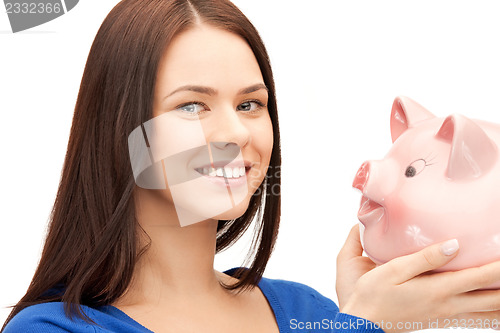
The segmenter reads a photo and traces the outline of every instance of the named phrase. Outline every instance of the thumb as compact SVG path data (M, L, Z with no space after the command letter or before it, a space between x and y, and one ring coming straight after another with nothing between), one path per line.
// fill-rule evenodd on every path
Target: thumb
M352 227L348 236L346 240L337 257L337 263L345 261L350 259L356 257L362 256L363 250L360 240L359 224L357 224Z
M389 278L397 283L402 283L420 274L440 267L451 261L457 255L459 247L458 241L455 239L435 244L427 247L415 253L397 258L390 261L385 265L393 265L392 269L388 269L394 276L394 272L397 272L395 276Z

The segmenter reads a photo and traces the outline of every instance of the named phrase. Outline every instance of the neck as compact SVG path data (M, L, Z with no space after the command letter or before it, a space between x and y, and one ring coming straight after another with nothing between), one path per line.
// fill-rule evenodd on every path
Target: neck
M167 204L164 198L157 196L151 191L146 191L136 188L136 212L137 220L148 236L140 237L140 248L150 243L148 250L140 257L136 265L131 283L126 294L127 303L160 302L167 299L172 300L177 296L181 298L187 296L198 297L202 295L212 295L223 290L219 282L221 273L216 272L213 267L216 247L217 220L208 219L191 225L181 227L178 222L174 207ZM145 235L139 227L139 235Z

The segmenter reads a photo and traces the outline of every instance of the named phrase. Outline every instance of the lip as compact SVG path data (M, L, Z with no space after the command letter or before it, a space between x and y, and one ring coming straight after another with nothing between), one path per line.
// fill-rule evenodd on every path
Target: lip
M229 178L217 176L212 176L201 174L203 178L216 185L221 187L228 188L228 187L233 188L241 186L247 183L247 176L249 171L246 167L245 171L245 175L241 176L237 178Z
M364 196L363 196L361 200L360 207L357 215L360 222L361 222L366 226L369 224L374 224L380 222L384 218L385 214L385 208L381 205L374 201Z
M193 170L201 175L205 179L211 183L219 187L224 188L234 188L239 187L247 183L247 177L254 163L248 161L220 160L222 161L217 161L212 164L206 164L198 167ZM245 174L237 178L229 178L218 176L211 176L204 174L200 173L197 169L208 168L213 168L234 168L245 167Z
M365 196L362 196L360 207L358 212L358 216L362 216L368 214L377 209L382 208L383 208L383 206Z
M221 161L216 161L212 163L209 163L195 167L195 169L208 168L212 167L216 168L229 167L235 168L233 167L242 167L244 166L247 171L253 166L253 163L249 161L245 160L233 161L235 160L219 160Z

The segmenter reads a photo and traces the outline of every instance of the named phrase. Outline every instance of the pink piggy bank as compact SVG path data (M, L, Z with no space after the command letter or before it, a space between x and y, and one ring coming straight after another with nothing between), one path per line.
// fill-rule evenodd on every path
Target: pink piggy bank
M361 240L366 253L378 265L400 256L410 254L434 243L456 238L460 245L459 255L450 262L436 271L456 270L483 265L500 259L500 164L498 146L500 142L500 125L470 119L456 113L446 118L438 118L414 101L405 97L397 97L393 103L390 123L393 146L383 160L365 162L358 171L352 185L363 193L358 218L361 223Z

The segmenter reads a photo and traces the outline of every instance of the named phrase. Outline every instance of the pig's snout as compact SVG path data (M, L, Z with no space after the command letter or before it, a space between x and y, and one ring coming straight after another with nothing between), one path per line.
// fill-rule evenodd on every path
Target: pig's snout
M387 197L394 193L398 193L399 190L398 185L401 179L404 174L398 162L390 157L383 160L372 160L364 162L357 172L353 182L353 187L360 190L364 196L382 205L383 205Z
M364 192L366 184L368 180L370 168L370 164L368 161L363 163L357 172L352 185L354 188L358 189L362 192Z

